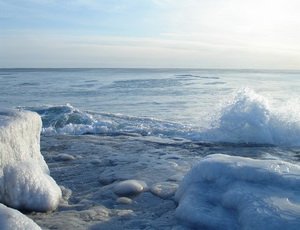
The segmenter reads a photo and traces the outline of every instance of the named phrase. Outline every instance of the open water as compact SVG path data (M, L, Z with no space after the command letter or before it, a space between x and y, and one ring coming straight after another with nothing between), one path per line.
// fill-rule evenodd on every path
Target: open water
M29 214L39 225L46 229L103 229L171 229L181 224L173 216L177 204L172 198L163 200L152 192L146 192L133 200L134 202L126 205L118 203L112 189L115 182L127 179L138 179L146 182L150 186L163 182L169 190L177 186L185 174L198 160L207 155L218 153L261 159L278 159L298 164L300 147L300 71L180 69L0 69L0 107L24 109L35 111L41 115L43 122L41 149L56 181L72 191L68 205L51 214Z

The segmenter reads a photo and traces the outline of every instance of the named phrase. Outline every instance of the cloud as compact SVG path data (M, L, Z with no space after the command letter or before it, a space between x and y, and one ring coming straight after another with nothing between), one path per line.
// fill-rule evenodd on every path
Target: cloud
M214 67L224 67L229 66L246 67L248 61L249 67L273 66L285 68L300 68L300 42L300 18L297 11L300 7L300 2L293 0L286 1L280 0L243 1L235 0L183 0L104 0L100 1L92 0L72 0L66 1L50 0L6 1L0 0L0 7L5 6L6 12L3 16L0 46L2 50L2 64L12 65L14 60L21 60L26 55L29 63L31 58L33 65L43 59L45 66L47 61L52 65L70 64L74 59L78 65L81 59L83 65L115 65L119 64L157 66L173 66ZM64 51L66 55L61 55L60 49ZM6 61L5 56L9 57Z
M272 68L273 65L279 68L297 68L300 64L300 52L293 50L275 50L269 47L263 49L259 48L244 46L241 44L217 44L213 42L204 43L196 41L151 38L108 36L65 36L58 38L52 35L36 35L32 34L32 36L14 37L0 37L0 44L11 44L0 47L0 62L3 66L18 67L71 67L75 66L80 67L161 67L226 68ZM10 39L10 43L6 42Z

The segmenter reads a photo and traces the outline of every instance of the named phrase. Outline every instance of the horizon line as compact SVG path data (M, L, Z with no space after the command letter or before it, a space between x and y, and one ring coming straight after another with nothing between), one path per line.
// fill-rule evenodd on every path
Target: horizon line
M292 69L276 68L272 69L268 68L253 68L249 67L245 68L215 68L207 67L209 68L201 67L0 67L0 70L19 70L42 69L46 70L47 69L51 70L51 69L55 70L64 69L76 70L76 69L80 70L81 69L120 69L145 70L147 69L152 70L156 70L160 69L165 70L182 70L211 70L249 70L270 71L300 71L300 69Z

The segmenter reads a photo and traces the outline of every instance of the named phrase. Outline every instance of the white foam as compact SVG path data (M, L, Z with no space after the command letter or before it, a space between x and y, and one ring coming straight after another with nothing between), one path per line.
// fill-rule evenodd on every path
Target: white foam
M199 162L185 177L176 193L175 197L179 204L176 211L176 215L180 222L190 227L197 228L228 229L298 229L300 225L300 200L299 196L300 188L300 166L278 160L255 160L247 158L217 154L208 156Z
M1 230L41 230L41 228L35 223L30 219L24 215L20 212L16 210L9 208L2 204L0 204L0 222Z
M61 190L55 182L49 175L49 170L40 152L40 144L41 118L35 113L26 111L8 110L0 110L0 197L0 201L9 206L20 209L25 209L35 211L43 211L54 210L57 206L61 197Z
M207 130L195 135L193 139L199 139L204 141L236 143L265 144L289 146L299 146L300 144L299 138L300 134L300 108L297 103L277 106L272 103L270 103L268 99L248 88L239 90L233 98L227 98L219 113L212 122L211 127Z

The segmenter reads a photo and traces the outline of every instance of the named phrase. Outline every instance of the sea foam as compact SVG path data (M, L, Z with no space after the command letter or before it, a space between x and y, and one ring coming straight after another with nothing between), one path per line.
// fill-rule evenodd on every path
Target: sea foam
M184 178L180 185L175 197L179 204L176 210L176 215L182 224L197 229L204 228L215 229L298 229L300 225L300 202L299 198L300 176L300 166L278 160L256 160L248 158L216 154L202 159Z
M225 100L219 114L212 123L211 128L199 134L198 138L214 142L219 142L257 144L265 144L285 146L299 146L300 144L299 138L300 134L300 108L296 103L288 104L290 105L283 104L275 106L271 104L267 98L260 95L254 91L248 88L246 88L238 91L233 98L229 98Z

